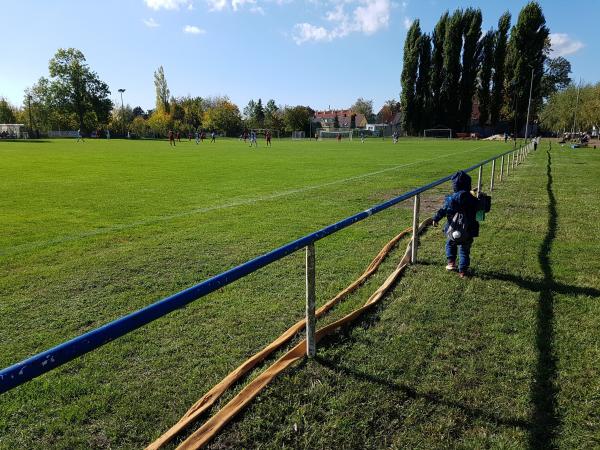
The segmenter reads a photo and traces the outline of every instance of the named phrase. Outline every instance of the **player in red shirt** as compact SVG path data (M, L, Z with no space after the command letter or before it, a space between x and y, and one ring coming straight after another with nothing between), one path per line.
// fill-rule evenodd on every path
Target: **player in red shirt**
M272 136L270 131L269 129L266 133L265 138L266 136L266 146L272 146L271 142L271 138Z
M170 146L175 146L175 136L173 131L171 130L169 130L168 134L169 142Z

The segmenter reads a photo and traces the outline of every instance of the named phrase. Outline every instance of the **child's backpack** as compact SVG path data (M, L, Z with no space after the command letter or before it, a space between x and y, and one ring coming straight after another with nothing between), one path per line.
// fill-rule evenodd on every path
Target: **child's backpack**
M451 221L449 221L446 233L447 238L453 241L457 244L461 245L468 241L471 237L468 231L467 226L467 219L465 214L461 212L456 212Z

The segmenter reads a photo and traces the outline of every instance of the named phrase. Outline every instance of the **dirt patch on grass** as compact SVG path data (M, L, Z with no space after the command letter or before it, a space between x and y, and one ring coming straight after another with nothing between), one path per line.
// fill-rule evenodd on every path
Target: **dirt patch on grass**
M442 207L445 197L449 193L432 191L421 194L420 205L420 213L422 216L433 215L438 209ZM402 195L406 190L389 190L374 194L370 199L376 202L380 203ZM413 210L413 200L411 199L395 205L392 208Z

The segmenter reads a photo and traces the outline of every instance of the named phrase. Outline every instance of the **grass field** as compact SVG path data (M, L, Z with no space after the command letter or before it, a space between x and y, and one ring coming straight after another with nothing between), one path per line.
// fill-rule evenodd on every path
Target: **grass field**
M316 360L298 367L278 381L211 445L215 447L434 447L459 446L592 448L600 444L600 399L598 329L600 324L599 229L600 156L591 150L574 153L554 149L550 166L545 152L539 150L495 193L494 208L473 251L478 276L464 283L443 273L440 233L428 233L423 240L423 264L411 269L382 307L359 323L322 344ZM0 363L3 367L191 285L250 258L395 195L505 150L504 143L426 141L319 142L276 141L272 149L251 150L236 140L222 140L213 145L183 142L174 151L164 142L88 141L83 145L68 141L0 143L0 331ZM139 448L166 430L199 397L248 356L258 350L304 314L303 253L298 253L0 397L0 448ZM411 224L408 203L374 216L317 244L317 300L321 304L359 275L383 244L395 233ZM362 303L398 259L395 254L369 283L322 322L331 321ZM429 212L441 201L445 186L425 196L424 207Z

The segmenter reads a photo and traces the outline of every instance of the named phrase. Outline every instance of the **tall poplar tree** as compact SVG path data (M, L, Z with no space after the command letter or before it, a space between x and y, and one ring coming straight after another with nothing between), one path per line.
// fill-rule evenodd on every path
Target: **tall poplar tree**
M480 9L467 8L463 15L463 40L462 63L462 69L460 83L460 95L459 118L458 122L460 127L463 131L467 131L472 113L473 99L476 87L476 80L479 58L479 42L481 35L482 14Z
M431 71L432 114L432 123L434 126L441 125L444 121L443 93L442 88L444 77L444 42L446 30L446 24L448 20L448 10L440 18L433 31L431 40L432 44Z
M452 128L459 126L458 113L459 102L456 101L456 96L459 91L461 70L461 64L460 59L462 47L463 23L463 11L459 9L455 11L448 19L446 25L446 29L444 41L444 61L443 68L444 76L442 85L443 99L443 104L445 107L445 115L446 125Z
M402 120L402 129L411 135L415 133L416 114L419 114L416 110L415 90L418 72L419 54L419 45L421 34L419 20L415 20L409 29L406 38L404 46L404 54L403 67L401 77L401 85L402 89L401 96L401 101L403 113Z
M495 35L494 31L490 30L485 34L480 43L481 51L478 89L479 111L480 115L479 120L479 125L483 127L487 125L490 119L491 87L490 85L491 81L494 62L494 47Z
M170 111L170 106L169 102L170 98L170 91L169 91L163 67L161 65L154 73L154 80L156 95L156 106L157 110L162 112L169 113Z
M419 40L419 54L418 77L416 83L415 95L416 99L416 112L414 124L416 131L420 131L430 126L431 120L431 116L432 98L430 86L431 82L431 39L429 35L423 34Z
M525 124L528 106L530 84L533 88L532 93L531 113L530 117L534 117L537 107L541 104L542 90L542 79L544 75L544 64L549 48L549 29L545 26L546 22L540 5L533 1L525 5L519 14L518 21L512 29L507 49L506 64L506 82L505 87L509 99L514 99L515 109L510 111L518 132Z
M493 83L490 107L490 124L494 127L498 124L502 108L505 101L504 91L505 77L505 64L508 34L510 27L511 19L511 15L507 10L500 18L498 22L498 29L495 36L494 51L494 65L492 83Z

